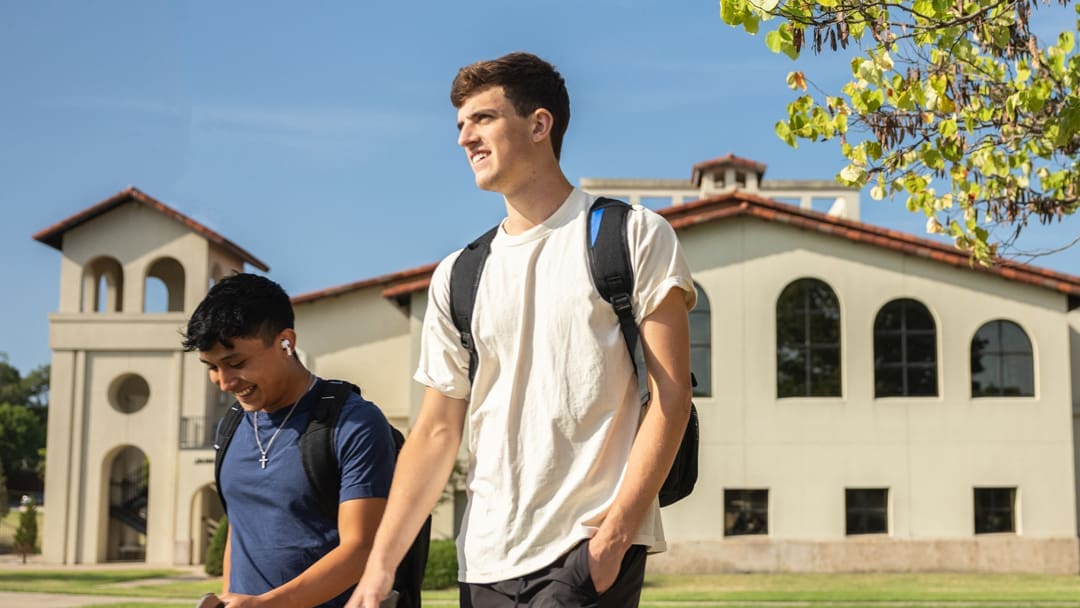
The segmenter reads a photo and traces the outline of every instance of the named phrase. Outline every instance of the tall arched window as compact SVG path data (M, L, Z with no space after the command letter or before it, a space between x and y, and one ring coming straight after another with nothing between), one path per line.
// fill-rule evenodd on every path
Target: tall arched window
M83 288L81 308L82 312L118 312L122 311L123 289L123 269L119 261L111 257L98 257L84 267L83 276Z
M696 283L697 301L694 309L689 312L691 370L697 382L697 386L693 390L693 396L711 396L711 313L709 301L702 287Z
M875 319L874 332L875 397L903 396L936 396L938 392L937 369L936 324L928 309L921 303L912 299L904 298L891 301L880 309Z
M1033 349L1028 335L1018 324L1005 320L995 320L982 325L974 336L971 345L971 377L973 397L1006 396L1034 396Z
M185 275L183 267L178 261L172 258L161 258L150 265L144 284L144 312L183 312L185 284Z
M776 306L777 352L777 397L841 396L840 306L834 291L825 283L819 280L803 278L790 283L781 293Z

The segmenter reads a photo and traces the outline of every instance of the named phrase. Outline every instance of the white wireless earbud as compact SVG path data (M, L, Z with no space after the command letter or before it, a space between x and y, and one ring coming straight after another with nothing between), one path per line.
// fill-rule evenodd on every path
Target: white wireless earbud
M287 339L283 339L281 342L282 347L289 356L293 354L291 346L291 342Z

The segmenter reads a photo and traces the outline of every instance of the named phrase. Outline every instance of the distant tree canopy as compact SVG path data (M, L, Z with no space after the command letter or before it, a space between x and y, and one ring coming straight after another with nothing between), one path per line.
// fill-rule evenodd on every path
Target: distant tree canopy
M28 373L25 378L21 376L18 370L9 364L5 354L0 353L0 403L8 403L25 406L34 410L43 416L48 404L48 395L50 379L50 367L46 365L41 366Z
M40 472L39 466L44 456L49 380L49 366L42 366L22 377L18 370L8 363L6 355L0 354L0 465L9 476L16 472Z
M755 34L763 21L778 17L778 26L764 37L767 47L795 59L808 47L816 53L857 45L864 51L851 60L851 79L839 92L800 95L787 106L788 119L777 122L776 134L794 148L800 140L837 140L848 163L837 178L848 186L870 185L871 198L905 197L908 210L926 214L928 232L946 234L981 263L989 263L1002 246L1011 246L1029 221L1050 222L1075 213L1080 203L1080 99L1077 92L1080 62L1073 48L1078 21L1064 18L1055 27L1063 29L1053 41L1040 41L1029 28L1034 9L1068 17L1070 0L804 0L721 0L721 19ZM789 87L807 92L808 76L798 71L788 74Z

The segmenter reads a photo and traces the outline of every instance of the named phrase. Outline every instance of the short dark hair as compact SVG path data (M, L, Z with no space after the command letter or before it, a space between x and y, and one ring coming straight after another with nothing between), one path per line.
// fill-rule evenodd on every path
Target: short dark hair
M454 108L460 108L469 97L485 89L496 86L503 86L504 93L519 116L525 116L541 107L552 113L554 121L551 133L551 141L556 159L560 158L562 141L570 119L570 103L565 81L553 65L530 53L514 52L493 60L480 61L461 68L453 81L450 97Z
M280 285L262 276L246 273L238 273L225 278L214 285L193 313L187 324L182 345L185 351L209 351L218 343L232 349L234 339L260 337L267 344L284 329L293 328L295 319L290 299Z

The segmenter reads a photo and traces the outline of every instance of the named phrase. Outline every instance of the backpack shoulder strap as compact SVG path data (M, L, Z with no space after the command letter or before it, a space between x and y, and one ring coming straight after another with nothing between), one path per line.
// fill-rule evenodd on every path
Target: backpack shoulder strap
M351 393L360 393L360 389L351 383L338 380L323 380L319 389L318 398L312 408L311 415L305 429L300 438L301 460L305 474L317 497L325 515L336 522L338 512L340 477L340 466L333 445L333 431L345 402Z
M593 283L602 298L613 306L634 368L641 405L646 405L650 399L646 369L640 336L633 309L634 276L630 258L627 230L627 218L631 207L627 203L613 199L601 197L596 200L588 212L586 234L590 269Z
M469 353L469 376L470 382L474 378L477 364L477 353L471 327L472 315L481 274L490 250L491 243L497 233L498 225L472 242L464 248L452 266L450 280L450 311L453 322L459 333L461 343Z
M219 423L216 433L214 446L215 452L214 469L215 483L220 501L227 514L226 503L222 489L221 480L221 470L225 453L237 428L244 417L244 413L238 402L234 402L226 412Z

